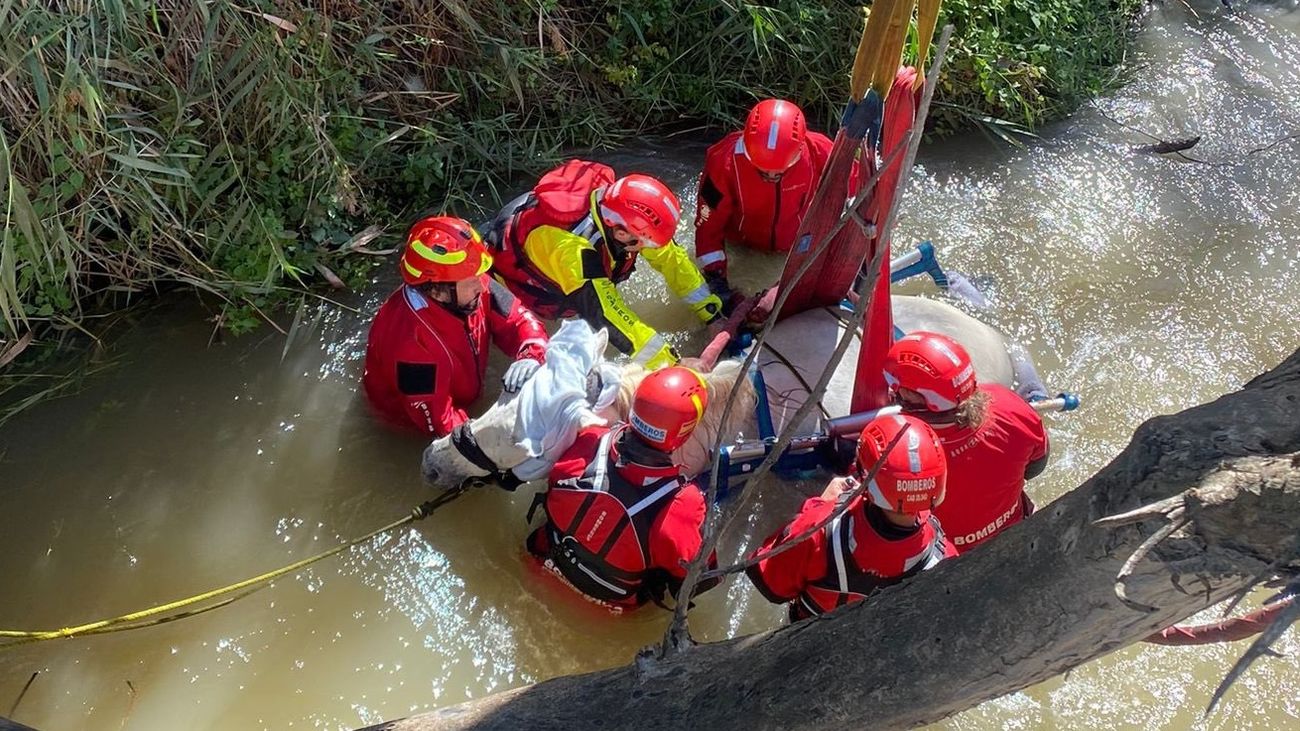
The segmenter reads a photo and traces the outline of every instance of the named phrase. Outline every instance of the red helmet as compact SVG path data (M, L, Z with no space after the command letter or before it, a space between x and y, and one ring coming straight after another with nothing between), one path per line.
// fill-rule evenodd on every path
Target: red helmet
M746 156L755 167L764 173L775 174L783 173L796 163L801 155L806 137L806 126L803 113L798 106L789 101L770 99L758 103L749 113L742 137Z
M481 237L469 223L461 219L447 216L423 218L410 229L407 246L402 255L400 266L402 277L407 284L414 285L426 282L455 282L480 275L487 271L493 260L483 245Z
M619 179L603 192L600 203L601 216L608 224L623 227L647 243L656 247L664 246L671 241L675 233L681 209L677 198L667 186L655 178L641 174L631 174Z
M651 373L638 385L633 397L629 418L631 428L646 443L663 451L671 451L684 443L696 427L708 404L708 390L703 378L692 369L674 365Z
M904 336L894 343L887 355L884 366L884 375L892 394L901 388L916 392L924 398L928 411L948 412L975 393L977 385L973 364L966 350L953 339L937 333L918 331Z
M890 452L867 489L870 501L882 509L905 513L915 513L929 509L943 501L946 489L947 460L944 450L932 428L916 417L896 414L874 418L864 429L860 436L857 453L857 469L861 475L867 474L899 432L906 427L907 431Z

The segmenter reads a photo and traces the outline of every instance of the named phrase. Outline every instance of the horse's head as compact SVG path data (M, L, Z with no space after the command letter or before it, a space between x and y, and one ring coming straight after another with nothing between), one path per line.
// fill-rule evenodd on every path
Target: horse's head
M461 485L466 480L473 477L484 477L493 473L489 466L502 471L519 465L529 458L528 451L514 437L517 415L517 399L511 394L504 394L482 415L466 423L450 434L435 440L425 449L422 460L422 474L425 482L431 486L448 489Z
M428 485L450 489L460 485L467 479L512 470L518 478L525 480L540 478L572 443L577 431L584 426L605 423L606 408L613 400L618 378L600 359L608 341L604 330L594 332L581 320L566 321L548 344L547 362L524 386L519 395L504 394L485 413L431 443L423 454L422 473Z
M731 444L738 433L752 427L757 396L755 388L742 370L740 360L727 360L718 364L711 372L704 374L709 390L709 401L704 416L686 443L673 452L675 461L684 467L685 474L694 476L704 472L711 464L712 448L719 433L723 434L723 446ZM626 365L623 370L617 403L620 419L627 419L635 389L648 372L637 365ZM734 404L724 426L722 418L728 398L739 381Z

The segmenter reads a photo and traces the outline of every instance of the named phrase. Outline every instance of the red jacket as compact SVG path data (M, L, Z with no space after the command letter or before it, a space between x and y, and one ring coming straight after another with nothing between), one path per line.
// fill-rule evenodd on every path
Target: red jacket
M930 513L918 514L918 526L903 528L889 523L881 510L866 502L859 496L841 516L785 552L763 560L746 571L762 595L774 603L790 602L790 616L793 621L830 611L847 603L864 599L879 589L899 582L957 554ZM788 526L769 537L752 555L764 553L805 532L831 514L837 502L814 496L805 502L800 512Z
M699 186L697 205L695 243L696 261L702 270L726 274L725 241L768 252L786 252L793 246L803 214L811 199L828 159L833 144L829 137L810 131L799 159L776 183L764 181L745 155L740 131L735 131L709 148Z
M482 274L483 292L476 310L464 317L409 286L398 287L380 308L371 325L366 352L363 385L368 398L382 420L440 438L468 419L465 409L482 394L487 363L489 335L496 345L515 359L531 358L543 363L548 336L539 321L504 287Z
M528 549L545 561L548 568L594 600L617 608L638 606L651 599L658 599L665 591L675 594L686 574L685 563L693 559L702 542L700 532L706 516L706 500L696 485L682 476L677 465L650 466L633 461L629 456L656 454L646 446L621 440L636 440L634 434L622 427L590 427L581 431L572 447L558 460L549 477L550 489L538 498L546 507L547 523L528 537ZM567 565L557 548L563 548L567 540L579 544L576 559ZM716 585L717 580L699 585L697 593ZM712 555L708 565L716 567L716 555ZM613 498L621 505L601 504ZM587 499L594 494L601 499Z
M959 552L964 552L1023 519L1023 491L1026 467L1047 455L1048 440L1041 418L1021 397L999 384L979 386L991 399L985 420L975 430L953 427L936 429L949 460L946 498L934 511Z

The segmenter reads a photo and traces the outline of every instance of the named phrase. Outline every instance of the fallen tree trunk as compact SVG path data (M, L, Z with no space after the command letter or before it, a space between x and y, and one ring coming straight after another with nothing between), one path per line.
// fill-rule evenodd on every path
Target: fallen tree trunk
M1296 545L1300 506L1300 350L1277 368L1218 401L1144 423L1127 448L1091 479L981 549L825 617L731 641L697 646L668 661L646 656L623 668L557 679L372 728L409 731L462 728L547 729L598 727L639 729L905 728L933 722L988 700L1030 686L1152 634L1242 590L1275 571L1294 573L1300 566ZM1154 508L1102 526L1095 521L1154 504ZM1122 593L1115 580L1124 574Z

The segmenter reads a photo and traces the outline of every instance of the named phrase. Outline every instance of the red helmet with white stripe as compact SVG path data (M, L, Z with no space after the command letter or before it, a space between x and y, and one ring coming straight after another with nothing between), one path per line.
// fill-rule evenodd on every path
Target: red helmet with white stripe
M932 428L916 417L895 414L874 419L864 428L860 436L857 453L858 475L866 475L898 433L906 428L906 432L888 454L879 470L867 488L868 499L882 509L904 513L915 513L931 509L942 501L946 492L947 459L944 450Z
M630 174L615 181L602 195L600 201L601 218L609 225L622 227L650 245L660 247L669 243L674 236L681 210L677 197L665 184L653 177L641 174Z
M632 430L647 444L663 451L671 451L685 443L703 415L708 403L708 390L703 378L691 368L672 366L652 372L644 378L635 391L630 409L629 420Z
M446 216L421 218L410 230L407 245L402 255L399 267L404 281L412 286L426 282L456 282L483 274L488 270L493 261L476 230L467 222L462 219Z
M973 364L967 351L953 339L938 333L919 331L904 336L894 343L887 355L884 366L884 374L891 393L896 393L901 388L914 392L923 398L928 412L949 412L975 393L977 385Z
M770 98L758 103L749 113L742 137L746 156L758 170L773 175L783 173L796 163L801 155L807 133L804 115L800 108L792 102Z

